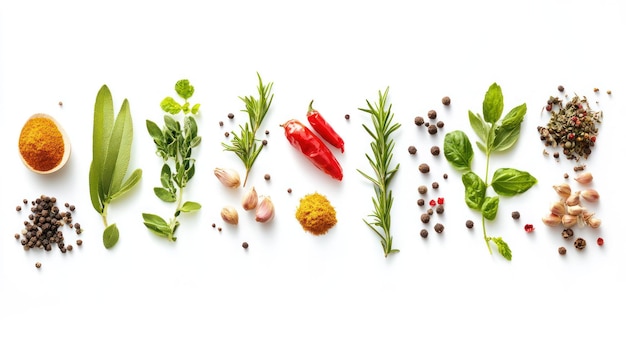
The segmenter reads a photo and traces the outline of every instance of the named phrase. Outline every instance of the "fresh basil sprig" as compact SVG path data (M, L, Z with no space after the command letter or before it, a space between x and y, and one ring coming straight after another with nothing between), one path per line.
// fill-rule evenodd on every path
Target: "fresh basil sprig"
M97 95L94 110L92 157L89 173L89 182L90 196L93 207L101 216L104 222L103 243L107 249L112 247L119 241L119 230L116 224L107 224L107 210L111 201L122 196L130 190L140 181L142 174L141 168L133 171L129 177L125 179L129 165L133 135L132 121L128 99L124 100L116 119L114 113L112 95L107 86L103 85Z
M522 123L527 109L525 103L515 107L502 118L504 107L504 101L501 87L494 82L486 92L483 104L483 116L469 111L469 122L479 140L475 144L486 156L486 167L484 179L472 171L471 165L474 153L470 140L463 131L457 130L446 134L444 141L444 154L449 163L455 168L462 173L462 181L465 188L465 202L469 208L480 211L482 219L483 235L490 253L492 252L490 242L495 244L500 254L508 260L512 260L512 253L507 243L500 237L492 237L487 235L485 220L495 220L499 206L500 196L512 196L523 193L532 187L537 181L530 173L511 168L501 168L496 170L492 176L491 182L489 182L489 165L491 155L496 152L502 152L511 148L519 139ZM488 188L492 188L496 195L492 196L487 195Z
M172 97L165 97L161 103L161 109L166 113L163 127L159 127L156 123L150 120L146 120L147 129L156 147L156 154L164 160L160 176L161 187L154 187L154 194L164 202L176 203L176 207L172 218L168 221L156 214L143 213L144 225L155 234L171 241L176 241L175 233L180 223L178 218L181 213L198 211L201 207L200 203L189 201L183 202L183 190L195 174L195 160L192 156L192 150L200 144L201 138L198 134L198 126L195 118L199 113L200 104L191 105L188 99L192 97L194 92L194 88L187 79L177 81L175 89L178 96L184 100L181 104ZM183 125L175 116L182 113Z

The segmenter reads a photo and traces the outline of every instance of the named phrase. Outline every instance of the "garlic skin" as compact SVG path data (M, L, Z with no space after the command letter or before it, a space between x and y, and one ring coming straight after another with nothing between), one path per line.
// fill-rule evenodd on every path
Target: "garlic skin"
M555 213L550 213L542 218L543 223L548 226L553 227L557 226L561 224L562 220L560 216L553 214Z
M251 189L246 192L242 198L242 207L247 211L251 210L256 208L258 204L258 195L254 187L251 188Z
M587 189L582 191L581 190L580 194L585 201L592 202L597 202L599 199L599 193L594 189Z
M230 188L237 188L241 185L240 177L237 171L232 169L214 168L214 174L223 185Z
M565 214L561 217L561 221L562 225L566 228L570 228L574 226L578 223L578 216Z
M586 223L592 228L596 229L600 227L601 223L601 221L600 219L595 217L590 217L592 218L587 219Z
M580 192L576 192L572 194L566 199L565 204L568 206L572 206L579 205L580 201Z
M571 188L569 184L565 183L562 184L553 186L554 189L561 198L566 199L570 196L571 192Z
M550 209L550 212L555 215L560 217L561 216L565 214L566 214L566 210L565 205L562 201L558 201L553 203Z
M256 210L255 217L255 221L263 223L270 221L274 216L275 208L269 196L265 196L261 201Z
M237 225L238 223L239 216L237 211L234 207L230 206L225 206L221 211L221 216L224 221L230 224Z
M590 172L586 172L586 173L581 174L577 177L574 179L579 183L585 185L590 184L593 180L593 176Z

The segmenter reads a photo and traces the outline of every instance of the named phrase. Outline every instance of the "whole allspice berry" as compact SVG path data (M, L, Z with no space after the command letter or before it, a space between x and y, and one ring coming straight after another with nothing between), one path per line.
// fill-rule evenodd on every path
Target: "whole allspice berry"
M432 124L428 126L428 132L430 135L434 135L437 134L438 130L438 129L437 125Z
M513 211L511 215L513 219L517 219L516 220L520 218L520 213L517 211Z
M474 222L471 220L467 220L466 222L466 226L469 230L470 229L474 227Z
M433 156L437 156L440 155L440 148L437 146L432 146L430 150L430 151Z
M442 104L446 106L449 106L451 102L451 100L449 96L444 96L442 99Z
M416 118L415 116L414 123L418 126L422 126L424 123L425 122L423 117L419 116L417 116Z
M558 248L558 253L561 255L565 255L567 251L566 248L561 246L561 247Z
M412 145L408 147L408 150L409 154L414 155L417 153L417 150L415 146Z
M428 173L429 173L430 169L429 165L425 163L421 163L418 168L420 172L425 174Z
M436 119L437 117L437 112L434 110L429 110L427 115L428 115L429 120L430 119Z
M442 233L444 230L444 225L440 223L437 223L434 227L435 232L440 233Z
M428 236L428 231L426 229L422 229L420 232L420 236L423 238L427 238Z
M423 222L421 223L425 223L425 224L429 222L430 220L430 215L429 215L426 213L425 213L421 215L420 220Z
M426 194L428 189L425 185L422 185L418 187L418 192L421 194Z

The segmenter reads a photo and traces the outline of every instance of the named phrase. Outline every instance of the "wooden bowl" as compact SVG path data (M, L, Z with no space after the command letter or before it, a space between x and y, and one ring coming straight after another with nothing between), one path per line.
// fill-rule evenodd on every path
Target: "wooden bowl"
M34 172L41 174L50 174L56 172L64 166L70 157L71 149L69 138L60 124L52 117L46 114L38 113L31 116L24 125L20 134L20 141L18 142L18 146L20 157L27 168ZM64 152L60 162L51 168L41 169L37 169L35 165L29 164L25 157L21 145L22 135L25 131L27 124L37 118L44 118L51 122L57 128L61 135L64 147ZM40 155L45 156L46 150L41 148L45 144L42 142L37 142L37 151Z

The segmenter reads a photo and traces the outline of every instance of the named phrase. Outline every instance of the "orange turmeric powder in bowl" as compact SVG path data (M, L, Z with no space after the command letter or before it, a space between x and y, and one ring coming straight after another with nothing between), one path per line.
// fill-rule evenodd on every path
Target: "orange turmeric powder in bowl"
M21 158L25 165L33 171L42 174L47 174L52 173L62 168L68 159L70 154L70 147L69 140L65 132L59 124L51 116L39 113L32 116L27 120L21 131L18 145Z

